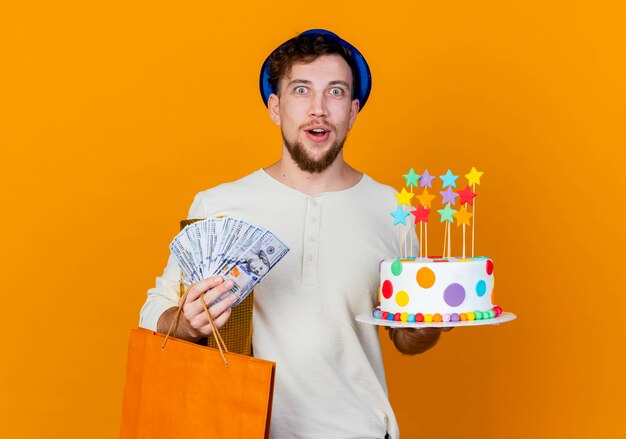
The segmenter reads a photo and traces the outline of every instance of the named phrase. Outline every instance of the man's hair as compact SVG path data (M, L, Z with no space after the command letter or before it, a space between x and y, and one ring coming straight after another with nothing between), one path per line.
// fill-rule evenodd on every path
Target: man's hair
M321 34L311 34L303 35L301 34L287 41L277 48L269 57L268 63L269 73L269 81L272 88L278 95L279 87L279 81L292 71L291 69L294 63L309 63L323 55L338 54L345 60L351 69L353 81L352 88L352 95L354 96L356 89L356 82L357 78L355 65L352 54L349 50L333 39Z

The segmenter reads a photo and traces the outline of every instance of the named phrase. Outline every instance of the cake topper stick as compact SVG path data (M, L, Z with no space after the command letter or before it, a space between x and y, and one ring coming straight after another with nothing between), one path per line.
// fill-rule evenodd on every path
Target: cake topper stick
M406 246L406 231L407 227L406 221L406 217L410 215L403 207L405 205L411 207L411 199L415 194L406 191L403 187L400 193L395 194L398 202L398 206L396 212L391 214L394 216L394 225L396 225L400 222L405 226L401 229L405 232L404 234L405 236L403 240L404 248L404 254L407 255ZM400 249L402 252L402 244ZM395 214L399 217L397 219Z
M428 223L425 223L424 226L424 242L426 243L426 247L423 254L426 259L428 256Z
M450 236L450 223L447 224L448 228L448 257L450 257L450 243L452 236Z
M462 258L465 259L466 255L466 225L464 222L462 225ZM465 205L466 207L466 202Z
M399 239L399 252L402 253L402 247L403 235L406 235L402 231L406 229L406 217L410 215L403 209L401 205L398 205L395 211L389 214L394 218L394 226L402 223L405 227L399 229L400 236ZM403 188L403 192L407 193L406 192Z
M460 203L462 204L460 211L454 215L457 220L457 226L463 225L463 258L465 258L466 252L466 238L465 231L466 225L470 225L469 220L474 214L467 212L467 205L469 204L473 206L473 199L477 196L467 185L466 188L458 191L460 199Z
M447 240L447 228L445 228L446 226L444 225L444 239L443 244L442 257L444 257L446 256Z
M465 226L470 224L470 218L472 217L472 213L468 212L466 208L467 204L468 203L464 203L460 208L458 212L453 215L457 221L457 226L463 226L463 258L465 258L466 251ZM471 198L469 201L471 205L472 203ZM467 193L465 190L463 193Z
M406 186L410 187L410 192L412 198L413 195L413 186L417 186L419 180L421 176L415 172L413 168L412 167L408 173L403 175L404 178L406 182ZM411 257L412 255L413 244L412 241L412 232L410 235L410 241Z
M444 242L448 244L444 244L444 257L450 257L450 245L451 247L450 241L451 239L449 223L448 221L445 225L445 236L446 238Z
M448 225L444 228L445 233L444 238L444 253L445 255L446 246L445 244L447 240L447 245L448 255L452 254L451 253L450 230L449 223L453 221L453 214L457 212L457 210L451 208L449 203L447 203L444 208L437 211L441 216L440 222L448 222Z
M484 173L483 171L479 171L473 166L469 173L464 176L467 178L469 184L472 185L472 189L475 194L476 191L476 184L480 184L480 179ZM472 222L472 257L474 257L475 243L475 200L472 205L472 215L474 216L474 220Z
M428 223L428 217L430 210L422 204L419 204L416 209L411 211L411 213L415 219L415 224L420 223L420 242L419 255L421 256L425 253L422 247L423 229L423 223ZM417 198L421 201L420 197Z
M412 253L413 244L412 241L412 233L409 233L410 241L410 247Z
M459 195L453 191L452 187L456 188L456 181L458 178L458 176L453 174L449 168L445 174L438 177L443 181L442 188L448 188L448 190L440 192L443 198L443 203L447 203L449 209L450 204L455 205L455 199ZM447 257L451 257L451 241L450 222L452 222L451 216L446 226L447 242ZM450 214L447 211L446 214Z
M416 197L423 208L428 210L424 212L424 216L420 218L424 223L424 231L425 237L426 247L422 255L427 258L428 254L428 215L432 206L432 201L436 196L429 193L427 188L425 186L421 195L417 195ZM425 182L423 174L421 182L420 180L420 185ZM431 180L435 177L431 177L430 176Z
M420 259L424 253L424 249L422 247L424 243L424 233L423 235L424 229L424 224L420 222Z
M405 226L403 227L402 228L402 239L404 242L404 257L405 259L407 254L406 241L406 226Z
M472 237L471 241L472 253L472 259L475 255L475 201L472 206L472 215L474 216L474 220L472 222ZM473 186L473 190L475 191L475 183Z
M411 215L409 218L409 223L405 228L405 237L408 232L409 238L407 245L407 253L406 253L409 258L413 257L413 232L415 224ZM410 213L410 209L409 207L409 212L407 213ZM405 239L407 242L406 237Z

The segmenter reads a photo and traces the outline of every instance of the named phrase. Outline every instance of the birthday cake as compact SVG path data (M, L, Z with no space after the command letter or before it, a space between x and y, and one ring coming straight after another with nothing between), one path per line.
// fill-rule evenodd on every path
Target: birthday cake
M413 259L400 259L384 260L380 266L380 306L374 309L373 316L381 319L406 322L452 322L488 319L497 317L502 313L502 309L494 303L493 289L494 283L494 265L491 259L482 256L478 257L457 258L425 257Z
M476 184L480 184L480 177L484 174L473 168L466 176L468 183L464 189L455 191L458 177L449 170L438 178L442 180L441 202L444 208L437 211L444 226L444 255L434 257L428 255L428 223L433 201L437 195L428 193L428 188L432 189L435 178L426 170L420 175L411 170L404 177L410 192L404 188L396 196L399 205L392 214L394 225L403 227L401 235L405 241L400 243L400 248L406 250L415 247L406 243L407 229L419 226L419 254L404 253L397 258L382 261L380 265L380 305L371 312L374 318L391 321L425 323L454 322L493 319L502 314L502 308L494 303L494 264L490 258L474 255L474 222L469 220L475 215ZM455 219L457 227L462 227L462 256L452 257L451 244L453 240L451 226ZM471 228L471 248L466 250L466 227ZM414 196L418 202L415 210L411 201ZM413 187L423 189L421 193L413 193Z

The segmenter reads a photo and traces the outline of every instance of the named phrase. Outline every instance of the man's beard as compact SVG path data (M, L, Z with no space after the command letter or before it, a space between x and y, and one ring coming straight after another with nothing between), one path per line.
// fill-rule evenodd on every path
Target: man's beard
M315 160L308 156L306 151L301 143L297 141L291 142L285 137L283 132L283 141L291 157L300 169L306 172L313 173L320 173L327 169L335 160L343 148L345 138L338 140L332 144L330 149L319 159Z

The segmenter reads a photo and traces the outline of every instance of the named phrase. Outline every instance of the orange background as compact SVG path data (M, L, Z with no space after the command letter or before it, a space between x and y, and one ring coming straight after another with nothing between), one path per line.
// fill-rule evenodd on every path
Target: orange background
M0 370L0 429L6 437L115 438L119 429L128 329L137 325L140 306L166 261L168 245L196 192L224 181L235 179L278 159L280 134L270 121L257 91L258 70L265 56L282 41L312 26L333 29L364 52L374 74L374 90L346 145L346 157L355 167L399 189L409 168L465 174L473 165L486 172L478 188L477 249L495 260L498 304L518 315L517 321L497 327L459 328L445 335L436 349L418 357L402 357L383 339L390 394L404 437L596 437L625 436L624 283L620 279L624 241L621 180L626 88L624 10L620 1L557 1L393 2L373 7L354 1L309 4L285 1L240 3L141 1L3 1L0 5L0 118L1 255L4 332ZM430 244L440 243L441 232L433 224Z

